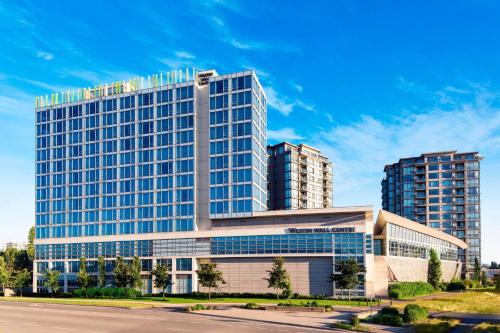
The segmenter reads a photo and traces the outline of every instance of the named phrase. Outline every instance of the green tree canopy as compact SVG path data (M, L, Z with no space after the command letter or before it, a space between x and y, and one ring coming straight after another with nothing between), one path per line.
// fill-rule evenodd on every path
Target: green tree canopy
M55 293L59 290L59 278L60 274L59 271L55 270L47 270L45 274L45 278L46 280L44 284L44 286L50 289L53 298Z
M29 270L25 269L22 270L17 272L13 281L13 287L19 292L21 297L22 297L22 293L24 288L29 286L31 284L32 278L32 274Z
M99 288L103 288L105 286L106 282L106 278L105 261L103 256L99 256L98 259L98 279L97 283Z
M478 284L481 282L481 266L478 257L475 257L474 260L474 270L473 268L474 276L474 280L476 280Z
M85 257L81 257L80 259L79 272L77 276L77 280L79 285L82 289L86 289L89 287L90 281L90 276L87 271L86 263L86 259Z
M442 278L441 262L435 250L434 249L430 249L430 255L428 263L428 283L432 285L435 289L439 288Z
M2 292L5 292L5 286L9 281L9 272L8 272L5 260L3 256L0 256L0 284L2 287Z
M210 302L211 296L211 288L217 288L221 284L225 284L225 280L223 279L223 275L221 271L217 269L217 263L205 263L200 265L199 269L196 272L198 276L198 281L201 286L208 288L208 299Z
M265 279L268 283L268 287L271 288L276 289L276 294L278 302L279 300L280 291L285 292L285 297L292 293L291 281L288 273L284 267L285 259L281 257L275 257L273 260L273 265L271 269L267 271L269 277Z
M33 261L35 258L35 248L34 244L35 234L35 228L36 227L32 226L29 231L28 234L28 238L27 253L30 260L31 261Z
M130 286L133 288L138 288L142 287L141 273L142 269L140 258L138 256L134 256L132 262L130 269Z
M171 275L169 275L167 266L159 263L151 273L154 278L154 283L155 287L160 289L162 293L163 300L165 300L165 291L172 283L171 279Z
M351 297L350 293L352 289L356 287L359 283L363 282L364 277L360 274L365 272L364 266L360 265L356 260L351 258L346 260L340 260L335 262L336 272L331 275L330 280L335 283L335 288L338 288L342 290L348 289L348 299L350 300Z
M113 269L115 284L118 287L126 287L129 285L130 279L130 270L129 266L125 263L123 258L124 257L120 256L116 258L116 264L114 269Z

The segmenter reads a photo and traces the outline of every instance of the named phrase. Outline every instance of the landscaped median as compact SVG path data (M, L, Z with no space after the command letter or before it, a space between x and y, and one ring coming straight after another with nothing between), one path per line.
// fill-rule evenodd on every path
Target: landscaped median
M119 289L117 288L103 288L102 292L95 293L92 290L92 297L74 297L70 294L59 295L65 297L59 297L51 298L50 296L44 297L0 297L0 301L7 301L60 304L98 306L105 306L131 308L167 307L197 304L226 304L243 305L248 303L252 303L262 305L278 305L277 300L269 295L233 295L214 294L209 302L205 294L197 294L173 296L173 295L168 296L164 299L160 296L126 297L127 293L123 292L103 290L106 289ZM358 306L377 305L378 303L368 301L364 299L356 300L322 299L312 300L309 298L293 298L280 303L280 306L307 307L315 306L323 308L337 306ZM80 296L84 294L76 293ZM120 297L116 295L126 295Z

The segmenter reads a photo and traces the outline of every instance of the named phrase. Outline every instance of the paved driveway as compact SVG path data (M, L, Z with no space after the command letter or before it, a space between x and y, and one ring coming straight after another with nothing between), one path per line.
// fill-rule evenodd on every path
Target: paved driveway
M255 319L235 318L224 316L209 316L183 312L172 309L159 308L145 309L126 309L102 307L10 302L0 302L0 333L55 333L62 332L103 333L173 332L234 333L238 332L247 333L276 332L274 333L325 332L325 329L318 329L273 323L266 320ZM225 310L211 311L213 314L225 312Z

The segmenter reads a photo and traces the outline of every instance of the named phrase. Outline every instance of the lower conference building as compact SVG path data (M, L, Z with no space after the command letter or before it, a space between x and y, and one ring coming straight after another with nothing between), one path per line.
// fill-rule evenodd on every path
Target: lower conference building
M61 290L70 291L78 287L79 257L87 258L87 271L92 274L97 274L97 260L100 255L106 259L107 284L113 285L112 269L117 255L129 260L136 255L140 257L142 265L143 293L156 293L150 272L156 264L163 263L169 267L173 283L169 292L180 294L203 290L197 283L196 270L201 263L216 262L226 282L216 291L238 293L242 292L259 293L273 292L267 285L266 279L274 257L280 256L286 259L285 267L290 275L294 292L301 294L340 296L348 290L338 290L329 278L335 270L335 262L343 259L354 258L366 268L364 281L350 294L361 296L385 296L390 282L426 280L428 255L431 248L436 250L442 262L443 278L446 282L460 275L461 264L458 260L458 250L467 248L464 242L452 236L385 211L380 211L374 224L372 206L257 212L251 217L233 217L212 219L210 230L145 234L65 238L57 239L38 239L36 243L36 257L34 265L34 291L43 291L44 273L47 269L59 270Z

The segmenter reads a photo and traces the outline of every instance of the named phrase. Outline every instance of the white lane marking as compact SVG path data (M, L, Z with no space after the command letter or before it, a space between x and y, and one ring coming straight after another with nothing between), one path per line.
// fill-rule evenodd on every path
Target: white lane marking
M40 324L30 323L21 323L24 325L28 326L37 327L41 326Z
M0 320L0 323L8 323L8 321L2 320Z

